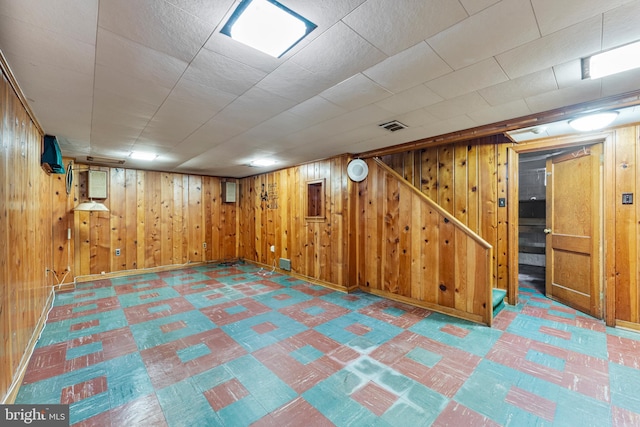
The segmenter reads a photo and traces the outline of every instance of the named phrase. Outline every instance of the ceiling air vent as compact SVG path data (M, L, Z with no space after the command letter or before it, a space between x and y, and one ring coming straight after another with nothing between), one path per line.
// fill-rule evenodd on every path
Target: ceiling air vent
M112 165L122 165L126 162L125 161L124 159L119 159L103 157L91 156L86 156L86 162L95 164L111 166ZM76 159L76 161L78 161L83 162L80 160Z
M409 127L396 120L394 120L389 122L381 124L379 126L391 132L395 132Z

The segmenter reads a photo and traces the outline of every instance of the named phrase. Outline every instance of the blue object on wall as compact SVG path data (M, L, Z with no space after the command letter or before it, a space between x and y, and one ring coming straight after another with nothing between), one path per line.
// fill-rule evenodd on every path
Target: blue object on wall
M61 152L55 136L45 135L44 140L44 150L41 159L41 164L47 164L51 170L52 173L59 174L65 174L65 170L64 166Z

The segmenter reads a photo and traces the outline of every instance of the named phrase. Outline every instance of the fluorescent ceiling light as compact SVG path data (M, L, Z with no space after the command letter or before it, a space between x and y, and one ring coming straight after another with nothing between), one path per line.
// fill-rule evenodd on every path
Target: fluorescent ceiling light
M157 156L158 155L154 153L142 152L133 151L135 152L131 152L130 156L132 159L150 161L154 160Z
M640 41L629 44L582 59L582 67L583 79L594 79L626 71L640 67Z
M220 32L235 40L277 58L281 56L317 27L317 26L274 0L242 0Z
M258 159L251 162L250 161L250 166L257 167L267 167L276 164L276 161L271 159Z
M604 128L613 122L619 113L615 111L609 112L597 113L579 117L569 121L569 125L576 130L581 131L591 131L600 129Z

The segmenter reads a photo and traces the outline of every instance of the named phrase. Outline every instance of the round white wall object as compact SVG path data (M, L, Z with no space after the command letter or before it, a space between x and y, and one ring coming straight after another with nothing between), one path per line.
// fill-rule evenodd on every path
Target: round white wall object
M364 160L360 159L354 159L348 164L347 171L349 177L352 181L359 182L363 181L367 177L368 173L368 168L367 164Z

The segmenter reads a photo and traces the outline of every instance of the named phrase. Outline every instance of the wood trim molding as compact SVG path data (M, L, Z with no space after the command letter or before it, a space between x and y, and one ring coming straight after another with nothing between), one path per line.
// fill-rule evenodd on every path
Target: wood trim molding
M48 315L53 306L55 298L55 292L52 287L42 312L30 338L13 378L8 391L0 403L5 404L12 404L14 403L22 383L30 360L39 339L48 317Z
M17 81L2 51L0 49L0 68L2 71L2 73L6 75L9 83L12 88L17 96L28 115L40 133L44 135L45 133L43 129L37 119L34 113L31 109L24 94Z

